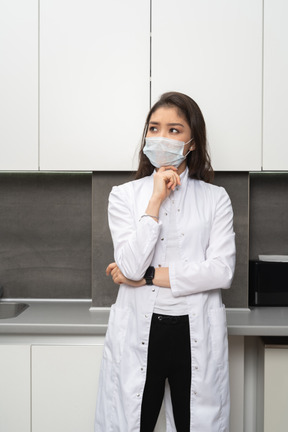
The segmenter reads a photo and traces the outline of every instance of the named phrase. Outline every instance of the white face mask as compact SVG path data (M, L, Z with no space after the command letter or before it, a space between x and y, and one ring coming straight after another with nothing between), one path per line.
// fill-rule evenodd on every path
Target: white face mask
M187 143L173 139L162 137L145 137L145 145L143 149L143 153L147 156L151 163L154 167L159 168L163 166L173 166L178 168L185 159L190 152L191 148L184 156L183 154L184 146L193 140L192 137Z

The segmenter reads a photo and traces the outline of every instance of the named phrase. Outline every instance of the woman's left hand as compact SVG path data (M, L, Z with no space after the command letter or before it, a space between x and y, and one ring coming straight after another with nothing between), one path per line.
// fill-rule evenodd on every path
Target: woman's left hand
M128 285L132 287L139 287L145 285L145 280L143 279L136 281L129 279L126 278L121 271L115 262L111 262L106 269L106 274L107 276L111 275L114 283L119 285L124 284Z

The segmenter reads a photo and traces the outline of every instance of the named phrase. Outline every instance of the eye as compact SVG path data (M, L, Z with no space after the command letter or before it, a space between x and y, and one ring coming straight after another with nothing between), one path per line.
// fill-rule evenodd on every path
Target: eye
M169 133L175 134L180 132L179 131L179 130L173 127L174 128L170 128Z
M149 132L153 132L151 133L156 132L157 132L157 127L155 126L150 126L149 128Z

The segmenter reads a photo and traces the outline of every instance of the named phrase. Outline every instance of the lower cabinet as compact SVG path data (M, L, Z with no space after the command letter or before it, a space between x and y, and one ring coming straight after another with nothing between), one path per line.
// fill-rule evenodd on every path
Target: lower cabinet
M104 337L99 338L91 344L77 343L44 343L38 342L25 345L0 345L0 369L1 373L0 394L0 431L7 432L69 432L94 432L94 420L98 380L103 349ZM244 336L229 336L231 401L231 415L230 430L234 432L243 432L244 368ZM164 411L162 408L155 432L166 432Z
M0 386L0 432L14 432L18 431L25 432L30 432L30 372L30 345L0 345L0 371L1 375Z
M103 348L103 345L87 346L38 346L32 346L32 423L32 432L61 432L65 431L74 432L92 432L94 429L94 420L98 378Z
M288 345L271 345L265 346L264 363L264 380L265 384L264 393L264 432L282 432L287 430L288 418L288 376L287 372L288 368Z
M229 367L230 389L230 401L231 405L230 412L230 432L244 432L244 392L245 372L244 368L245 362L245 341L244 336L229 336Z

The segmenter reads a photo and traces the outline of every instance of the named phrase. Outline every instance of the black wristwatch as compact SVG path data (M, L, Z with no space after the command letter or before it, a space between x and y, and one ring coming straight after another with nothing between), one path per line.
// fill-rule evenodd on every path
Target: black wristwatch
M144 275L144 278L146 282L146 285L153 285L153 281L155 274L155 267L151 266L149 266Z

